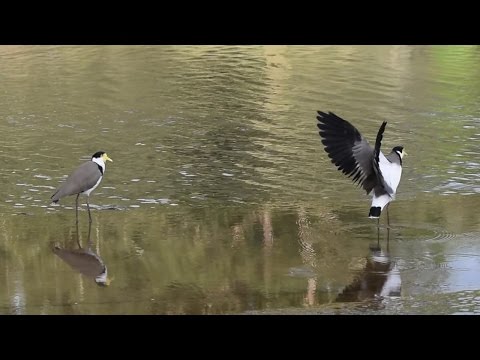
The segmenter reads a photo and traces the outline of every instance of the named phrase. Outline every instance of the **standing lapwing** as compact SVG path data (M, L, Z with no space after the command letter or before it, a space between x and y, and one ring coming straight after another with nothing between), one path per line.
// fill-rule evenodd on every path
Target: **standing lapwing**
M325 150L333 163L345 174L352 178L353 182L357 183L365 189L368 195L373 189L373 198L369 214L370 218L379 218L384 207L387 206L387 222L389 222L388 215L388 205L395 197L396 190L400 181L402 170L402 158L406 153L402 146L396 146L386 157L380 150L382 138L387 122L383 122L378 132L374 149L370 146L368 142L353 125L331 112L325 113L318 110L317 123L322 142L325 146Z
M56 203L62 198L66 196L75 195L76 193L76 218L78 224L78 199L80 194L86 195L87 199L87 206L90 223L92 221L90 212L89 201L89 194L98 186L102 179L105 171L105 161L112 161L104 151L99 151L92 155L91 160L84 163L74 170L74 171L52 196L51 198L54 203Z

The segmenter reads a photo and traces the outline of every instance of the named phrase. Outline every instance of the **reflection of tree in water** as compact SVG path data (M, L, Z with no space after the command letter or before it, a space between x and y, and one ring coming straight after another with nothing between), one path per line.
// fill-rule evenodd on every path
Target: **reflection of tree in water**
M265 296L269 304L275 304L275 307L290 306L298 307L300 305L310 307L333 301L338 302L357 302L372 299L381 299L387 296L400 296L401 288L401 282L399 270L391 257L388 244L389 240L389 234L387 238L386 250L381 248L379 237L375 245L370 246L370 254L366 257L365 266L349 285L348 284L338 296L335 286L329 289L328 273L323 271L336 271L331 265L333 260L331 256L335 256L336 261L342 261L335 252L341 250L332 243L323 243L324 236L321 236L322 242L318 243L319 237L312 228L310 215L302 206L294 211L286 213L277 213L271 209L266 208L256 211L257 217L253 220L257 241L262 243L264 257L258 264L265 292ZM305 279L305 288L296 290L288 290L284 288L285 284L275 283L279 280L275 276L275 268L282 259L275 257L274 252L277 246L283 249L293 246L296 248L286 252L291 254L298 253L304 266L294 268L297 277ZM242 230L242 225L236 224L232 229L232 237L244 241L252 241L253 237L244 236L249 230ZM348 263L350 257L346 253L344 263ZM291 241L296 235L297 243ZM244 301L239 303L245 306L248 302ZM246 223L252 227L251 219ZM284 268L288 262L283 259ZM247 291L243 296L249 295ZM296 230L296 234L291 232ZM325 240L329 238L327 234Z
M156 314L225 314L254 309L260 309L265 308L268 300L264 294L258 290L249 288L245 282L239 281L235 281L230 284L213 289L206 290L195 284L173 282L166 286L165 290L151 305L151 313Z
M317 268L316 267L316 253L312 245L310 238L310 222L307 215L305 210L302 206L298 211L298 218L297 222L298 228L298 239L300 246L300 253L303 263L313 269ZM317 282L316 276L310 276L307 281L307 289L305 297L305 305L310 306L315 305L316 301L316 296L315 298Z
M300 207L286 211L266 204L261 208L227 207L214 212L207 208L185 209L184 216L166 216L156 223L142 223L140 216L128 233L128 239L141 238L140 230L160 234L163 240L154 243L146 242L142 244L147 248L143 261L132 260L123 265L129 290L142 292L145 288L152 289L148 301L148 311L152 313L208 314L309 307L332 302L340 286L346 283L345 279L336 280L333 274L346 267L353 253L344 250L352 245L351 241L339 241L328 234L339 225L326 213L321 215L322 209L316 209L317 216L312 215L313 211ZM289 276L289 270L295 266L299 271L295 276ZM338 267L332 263L342 263ZM149 229L143 226L155 226Z
M298 263L298 243L294 241L298 230L296 224L299 220L294 211L284 214L266 206L259 209L240 209L226 208L216 214L216 218L212 218L212 212L201 208L196 208L200 228L196 230L201 233L198 239L211 239L202 246L197 248L199 252L194 257L191 249L196 246L192 243L190 249L180 250L190 262L202 264L195 273L188 277L192 280L171 281L159 287L158 293L154 294L151 309L152 313L208 314L223 313L232 313L271 308L296 307L305 301L305 287L292 288L287 284L291 279L287 275L288 262ZM231 231L227 235L222 232L226 227ZM289 254L297 254L297 259L291 259ZM311 284L308 291L312 291L315 284ZM204 212L205 218L199 216L199 212ZM208 223L211 229L204 229ZM185 278L179 274L176 278ZM208 258L208 262L202 258ZM195 236L192 232L191 237Z

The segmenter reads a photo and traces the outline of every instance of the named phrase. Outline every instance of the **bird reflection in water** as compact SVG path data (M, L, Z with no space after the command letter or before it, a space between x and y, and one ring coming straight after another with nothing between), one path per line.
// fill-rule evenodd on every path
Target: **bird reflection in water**
M93 278L96 284L103 287L110 285L110 284L113 279L109 279L107 275L107 267L101 258L92 250L91 231L91 221L89 224L87 248L83 249L79 241L78 224L77 225L77 241L78 249L72 249L62 248L57 244L53 244L53 252L72 268L87 277Z
M356 302L371 299L382 299L386 297L397 297L401 295L401 277L396 262L391 259L389 248L389 238L390 232L387 227L387 243L385 252L380 245L380 241L379 230L377 230L377 242L369 246L370 254L368 255L366 265L359 275L337 296L336 302Z

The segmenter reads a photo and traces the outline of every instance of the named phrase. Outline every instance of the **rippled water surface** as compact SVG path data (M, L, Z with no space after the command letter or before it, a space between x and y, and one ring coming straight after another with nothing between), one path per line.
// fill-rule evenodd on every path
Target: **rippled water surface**
M471 314L480 313L480 46L0 46L0 179L1 185L0 213L0 314L376 314ZM396 200L390 205L390 230L382 217L380 229L367 216L371 199L333 167L322 148L316 126L316 110L332 111L355 124L372 143L381 121L388 121L382 145L385 152L401 143L407 152ZM79 230L75 227L75 197L63 198L58 205L50 205L50 197L70 172L98 150L105 150L114 161L108 163L104 179L91 196L93 223L89 230L85 198L81 198ZM103 272L110 281L109 286L98 286L94 278Z

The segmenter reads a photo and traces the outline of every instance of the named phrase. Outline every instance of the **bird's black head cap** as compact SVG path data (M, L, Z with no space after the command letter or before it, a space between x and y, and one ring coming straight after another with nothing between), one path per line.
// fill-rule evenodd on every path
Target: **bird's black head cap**
M105 151L100 151L96 152L96 153L92 155L92 158L101 158L105 153Z

